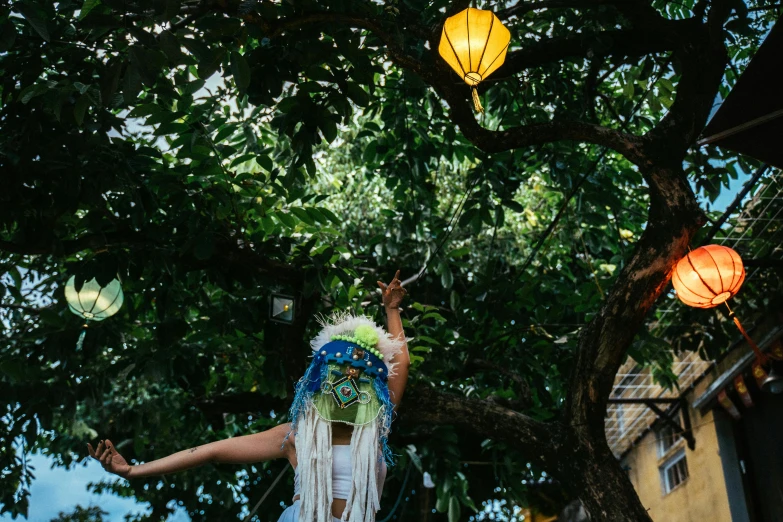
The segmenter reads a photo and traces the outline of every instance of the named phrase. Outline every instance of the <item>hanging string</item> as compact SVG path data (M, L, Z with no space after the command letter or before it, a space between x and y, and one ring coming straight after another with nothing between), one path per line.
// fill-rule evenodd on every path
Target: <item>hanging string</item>
M392 518L398 508L404 494L405 494L407 485L411 471L412 466L410 463L407 468L400 492L396 501L389 514L378 522L389 522Z
M482 114L484 113L484 109L482 105L481 104L480 98L476 87L475 86L471 88L472 92L472 97L474 105L475 111Z
M83 346L84 339L85 339L88 326L88 323L85 322L83 326L82 330L78 338L76 345L76 350L78 351L82 350Z
M729 311L729 316L737 327L745 339L748 344L754 352L756 356L758 362L763 365L767 363L767 357L750 337L735 314L728 305L728 301L724 303Z
M274 481L254 507L249 514L244 520L243 522L249 522L260 506L267 497L276 486L282 478L287 471L290 465L289 461Z
M456 209L449 220L445 228L446 232L441 241L420 271L413 277L403 282L404 285L417 280L426 272L431 263L439 253L455 228L464 208L464 204L480 180L481 176L476 176L470 183L467 190L463 196L462 200L458 204Z

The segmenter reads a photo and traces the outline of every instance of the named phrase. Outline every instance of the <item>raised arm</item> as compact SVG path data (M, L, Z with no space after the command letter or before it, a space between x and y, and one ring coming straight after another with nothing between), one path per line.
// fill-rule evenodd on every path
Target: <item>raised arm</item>
M230 438L181 451L163 458L135 466L129 465L109 440L101 441L95 449L88 443L88 449L90 456L100 461L105 470L128 479L168 474L189 469L211 463L247 464L279 458L290 458L291 445L287 444L283 447L283 442L290 429L290 425L286 424L255 434Z
M387 331L396 338L405 339L399 306L407 292L401 285L399 278L400 271L398 270L392 282L387 285L378 280L378 284L382 291L383 301L387 319ZM407 382L410 363L407 342L402 345L402 351L391 362L396 363L395 374L389 377L388 384L391 399L396 410L401 402Z

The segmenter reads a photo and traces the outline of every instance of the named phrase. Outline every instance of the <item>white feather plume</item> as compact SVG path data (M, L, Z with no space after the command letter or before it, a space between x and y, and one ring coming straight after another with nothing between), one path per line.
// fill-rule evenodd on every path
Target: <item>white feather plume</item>
M375 329L378 335L379 340L377 348L383 355L383 361L387 367L389 376L395 375L395 367L394 358L399 354L406 340L401 337L395 338L370 318L364 315L354 315L349 311L338 311L328 317L320 316L316 319L323 328L311 341L311 347L314 353L319 351L323 346L330 342L335 335L347 335L352 336L357 327L361 325L366 325Z

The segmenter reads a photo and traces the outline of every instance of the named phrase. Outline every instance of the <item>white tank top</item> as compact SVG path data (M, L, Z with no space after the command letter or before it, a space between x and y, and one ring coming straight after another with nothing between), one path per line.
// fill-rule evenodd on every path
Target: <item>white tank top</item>
M334 499L340 499L347 500L352 486L352 475L351 456L350 445L332 445L332 494ZM378 472L378 495L381 496L387 471L385 462L382 458ZM294 498L300 494L300 482L298 466L295 471L294 488Z

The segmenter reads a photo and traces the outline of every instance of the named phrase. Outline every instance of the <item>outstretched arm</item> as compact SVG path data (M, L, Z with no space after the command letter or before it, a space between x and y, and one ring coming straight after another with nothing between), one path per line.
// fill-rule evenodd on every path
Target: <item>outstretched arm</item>
M387 318L387 330L393 337L405 340L399 306L407 292L401 285L399 278L400 271L398 270L392 282L386 285L378 280L378 284L382 291L384 305ZM391 399L396 409L401 402L407 382L410 363L407 342L404 342L401 353L389 362L396 363L395 374L388 379L388 385Z
M132 466L128 464L109 440L103 441L94 450L89 443L88 448L90 456L100 461L105 470L127 478L138 478L168 474L189 469L211 463L246 464L280 458L288 458L291 445L287 444L283 447L283 442L290 429L290 424L284 424L259 433L222 440L189 449L143 464Z

